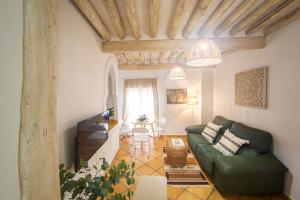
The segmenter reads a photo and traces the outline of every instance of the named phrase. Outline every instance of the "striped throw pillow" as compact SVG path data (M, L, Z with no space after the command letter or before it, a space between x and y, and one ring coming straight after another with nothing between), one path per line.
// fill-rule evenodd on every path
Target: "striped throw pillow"
M236 136L228 130L226 130L224 134L218 142L214 145L212 146L224 154L228 156L235 155L242 145L251 143L247 140L244 140Z
M213 141L215 138L218 132L222 126L220 125L219 125L209 122L208 124L202 132L202 134L206 140L210 143L213 143Z

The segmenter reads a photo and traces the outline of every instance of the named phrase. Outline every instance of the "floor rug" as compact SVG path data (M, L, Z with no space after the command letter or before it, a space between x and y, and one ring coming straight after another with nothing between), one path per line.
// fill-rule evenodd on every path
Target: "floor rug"
M176 169L170 169L166 170L167 183L170 185L185 185L189 186L194 185L209 185L208 181L206 179L201 170L194 170L186 169L188 170L175 168Z

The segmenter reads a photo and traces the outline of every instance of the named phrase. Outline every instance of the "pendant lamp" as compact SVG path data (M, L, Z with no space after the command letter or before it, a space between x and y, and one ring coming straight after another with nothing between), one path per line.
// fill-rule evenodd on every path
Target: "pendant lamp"
M174 67L174 69L173 67L169 73L168 72L167 79L172 80L181 80L185 79L186 76L185 73L184 69L181 67Z
M187 56L186 63L186 65L193 67L202 67L213 66L219 64L222 60L220 48L211 40L209 39L202 39L197 42L194 45L189 52Z

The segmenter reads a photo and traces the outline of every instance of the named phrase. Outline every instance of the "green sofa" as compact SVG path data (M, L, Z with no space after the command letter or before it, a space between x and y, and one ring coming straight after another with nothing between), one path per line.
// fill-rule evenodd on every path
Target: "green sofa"
M244 124L232 121L220 116L216 116L213 120L214 124L223 125L214 141L214 145L218 141L227 129L228 129L238 137L249 140L250 144L242 147L235 156L226 156L214 148L201 134L206 125L194 125L186 128L189 146L202 168L213 181L219 191L226 194L270 194L283 193L284 175L288 170L273 154L271 150L272 146L272 136L270 133L257 129L246 126Z

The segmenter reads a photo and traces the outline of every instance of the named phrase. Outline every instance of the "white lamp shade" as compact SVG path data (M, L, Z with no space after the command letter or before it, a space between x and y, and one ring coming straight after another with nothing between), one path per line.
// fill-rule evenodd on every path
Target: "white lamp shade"
M185 79L186 75L185 74L185 70L184 72L183 68L179 67L174 67L168 74L167 78L170 80L181 80Z
M187 100L187 104L190 105L195 105L199 104L199 101L197 96L189 96Z
M188 54L186 61L186 65L193 67L200 67L213 66L218 64L222 62L221 52L219 48L212 40L208 39L201 39L192 47Z

